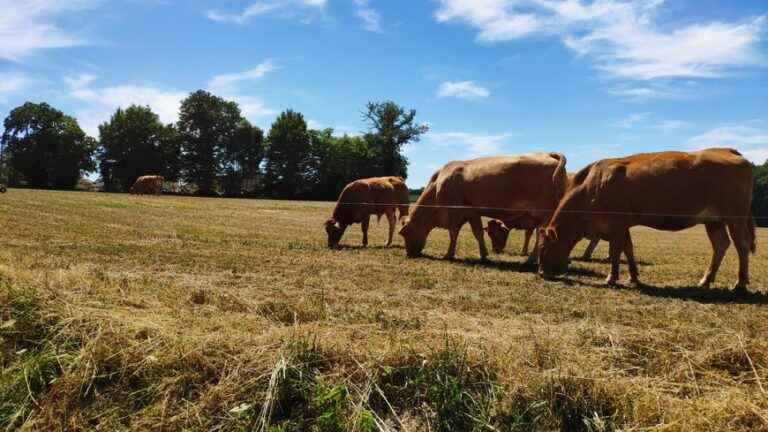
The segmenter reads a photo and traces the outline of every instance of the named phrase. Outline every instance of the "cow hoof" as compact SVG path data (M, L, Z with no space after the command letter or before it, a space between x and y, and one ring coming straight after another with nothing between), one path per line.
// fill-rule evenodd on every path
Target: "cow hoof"
M699 283L698 286L703 289L709 289L711 285L711 281L707 278L703 278Z
M735 294L739 295L743 295L747 294L747 285L742 283L738 283L734 286L733 290Z
M617 278L615 278L611 276L610 275L607 279L606 277L605 284L608 286L616 286L617 284Z
M443 260L449 261L453 261L455 260L455 256L453 255L445 255L443 258Z
M642 286L642 284L639 279L631 279L627 281L628 285L634 287L638 287Z

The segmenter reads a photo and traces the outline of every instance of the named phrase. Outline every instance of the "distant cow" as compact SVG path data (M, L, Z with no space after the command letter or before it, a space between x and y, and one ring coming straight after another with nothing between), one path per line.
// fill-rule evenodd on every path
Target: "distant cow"
M525 236L521 255L528 256L530 240L535 230L538 226L535 220L525 216L515 219L502 221L498 220L491 220L485 229L491 239L492 247L495 253L502 253L506 247L510 231L513 229L525 230ZM596 237L591 237L589 244L582 255L582 259L586 260L590 260L600 240ZM575 187L575 179L576 173L567 173L568 182L567 185L567 191ZM537 234L534 252L537 251L539 240L538 234Z
M561 274L567 270L569 254L579 239L588 234L595 234L610 242L611 270L606 282L613 285L618 279L621 253L626 255L632 283L639 283L638 275L629 228L640 225L668 231L678 231L704 223L713 248L713 255L710 266L700 283L703 287L709 286L714 280L726 251L730 245L728 233L735 244L739 258L739 274L735 289L744 292L749 282L749 252L755 253L755 223L751 211L753 179L751 164L734 149L709 149L690 153L678 152L646 153L617 159L607 159L594 163L577 174L578 185L563 198L547 227L541 229L542 245L540 250L539 271L542 276Z
M419 256L425 246L428 235L435 228L449 229L450 245L445 257L449 259L455 258L457 238L462 226L469 221L479 246L481 258L486 259L488 254L483 235L482 217L512 220L522 217L528 217L538 226L545 222L566 190L567 179L565 170L566 158L560 153L538 153L519 156L502 156L450 162L437 171L432 177L419 198L408 222L401 230L409 257Z
M147 195L159 195L161 194L164 181L164 177L156 175L149 175L147 176L143 176L138 178L129 190L130 194Z
M341 193L331 219L325 222L325 227L328 238L328 246L332 248L337 247L347 227L356 223L361 223L363 235L363 245L368 246L368 233L370 216L375 215L380 217L385 214L389 223L389 234L386 246L391 246L393 239L396 222L396 209L401 219L409 214L410 193L402 177L381 177L358 180L347 185Z

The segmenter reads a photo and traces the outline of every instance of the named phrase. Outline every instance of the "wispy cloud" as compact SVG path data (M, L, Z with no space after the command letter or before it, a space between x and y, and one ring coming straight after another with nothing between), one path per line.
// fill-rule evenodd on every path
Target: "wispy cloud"
M647 119L651 114L646 112L644 113L636 113L630 114L623 118L617 121L612 124L613 127L621 128L625 129L630 128L642 122Z
M768 125L763 121L751 121L741 123L724 125L715 128L709 131L693 137L688 140L688 146L693 149L700 149L716 147L725 147L736 148L748 159L756 164L764 164L768 158Z
M478 40L487 43L507 41L535 35L554 36L561 38L565 45L580 55L590 58L598 69L613 77L637 80L651 80L659 78L708 78L724 76L735 69L766 64L758 46L768 24L768 18L764 16L731 22L674 23L657 24L656 17L665 0L639 0L633 1L603 0L586 3L580 0L440 0L440 6L435 16L439 22L462 21L478 29Z
M652 114L648 112L644 112L642 113L632 113L612 123L611 126L621 129L639 129L654 130L664 132L669 132L686 129L691 127L694 125L690 122L679 120L652 120Z
M378 33L382 31L381 24L381 16L379 12L371 7L368 0L354 0L354 2L357 6L357 16L362 20L364 29L368 31Z
M322 10L325 6L328 0L273 0L269 1L259 1L253 3L240 12L224 12L217 10L208 10L205 14L209 19L218 22L229 22L239 24L243 24L256 17L271 15L276 15L286 17L292 17L297 16L300 12L315 11Z
M437 91L437 97L442 98L453 97L468 100L474 100L488 98L491 94L489 90L479 85L472 81L447 81L442 83L441 83Z
M509 140L514 135L509 133L499 134L484 134L460 132L453 132L439 133L429 132L425 137L426 142L439 147L451 147L461 151L463 150L464 157L476 157L500 154Z
M181 100L187 96L186 92L166 90L151 86L141 85L121 85L96 88L92 85L98 78L88 74L82 74L64 78L69 87L69 96L82 104L75 114L84 129L89 135L98 136L98 126L109 118L117 108L125 108L133 104L151 107L164 123L171 123L177 120Z
M33 79L23 73L17 72L0 72L0 97L4 94L16 93L26 88L32 84Z
M82 45L88 43L85 38L72 29L62 29L57 22L60 17L67 13L84 10L96 6L101 0L0 0L0 58L17 62L25 56L42 49L68 47Z
M261 78L277 68L273 60L268 59L263 62L254 68L243 72L218 75L214 76L209 83L209 87L213 89L225 89L243 81L253 80Z

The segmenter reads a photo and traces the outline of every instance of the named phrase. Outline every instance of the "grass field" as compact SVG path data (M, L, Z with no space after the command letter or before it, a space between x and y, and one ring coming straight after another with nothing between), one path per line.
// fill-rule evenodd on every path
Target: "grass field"
M759 232L749 297L734 297L728 289L736 280L735 250L730 249L715 287L705 290L692 287L701 277L712 253L703 228L672 234L643 229L632 230L644 288L605 288L608 263L575 261L566 279L543 282L517 253L522 235L514 232L506 253L485 266L479 262L476 244L467 227L462 234L457 262L441 261L447 246L447 232L434 231L423 259L407 260L401 246L384 250L386 222L372 224L371 247L362 250L357 226L345 235L343 251L326 250L322 224L331 213L331 203L209 199L12 190L0 197L0 428L35 430L266 430L274 431L475 430L656 430L661 431L768 430L768 232ZM603 243L594 256L605 257L608 249Z

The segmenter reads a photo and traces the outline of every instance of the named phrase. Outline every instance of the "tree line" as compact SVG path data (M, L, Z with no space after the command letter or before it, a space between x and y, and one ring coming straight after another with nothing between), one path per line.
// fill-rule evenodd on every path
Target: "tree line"
M267 133L244 118L238 104L200 89L182 101L177 123L165 125L150 107L134 105L116 110L109 120L99 126L99 140L87 136L74 118L45 103L28 102L12 110L4 122L4 132L0 141L0 156L3 160L1 177L12 186L61 189L73 189L84 175L98 171L105 192L126 192L137 178L143 175L163 175L168 183L181 187L175 192L207 195L244 196L296 199L335 199L346 183L359 178L391 175L407 177L408 161L402 151L406 144L418 141L428 128L416 122L416 111L406 109L391 101L367 103L362 114L369 131L359 136L337 136L332 129L316 130L309 128L303 114L289 109L279 115Z

